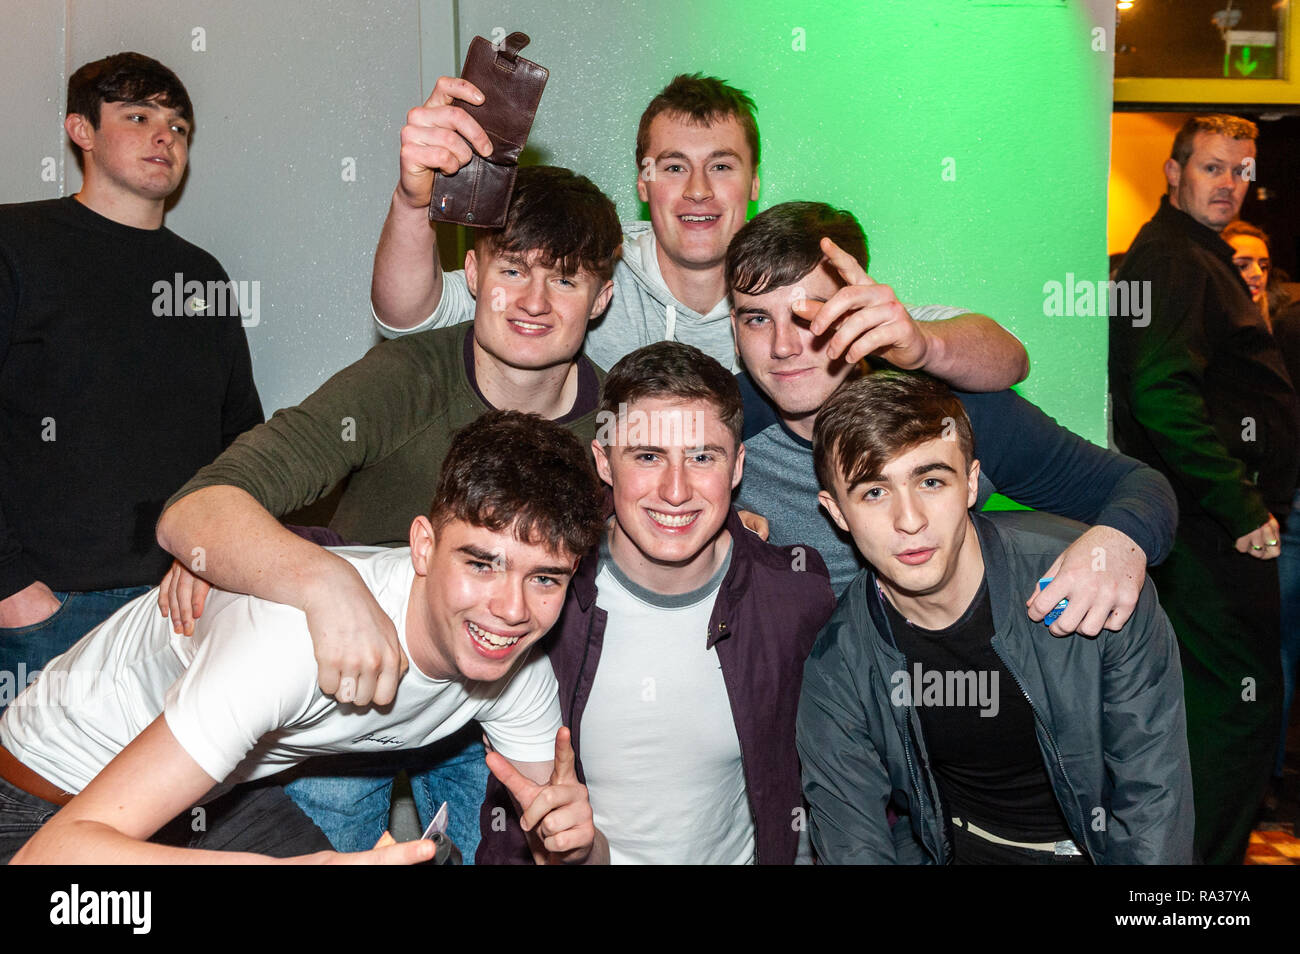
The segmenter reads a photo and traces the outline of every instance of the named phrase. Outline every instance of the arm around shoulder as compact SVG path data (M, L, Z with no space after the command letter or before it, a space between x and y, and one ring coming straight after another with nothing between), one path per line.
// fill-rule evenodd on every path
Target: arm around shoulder
M1018 338L991 318L981 314L968 313L942 320L917 322L929 341L923 370L957 388L970 391L1000 391L1025 380L1029 371L1028 352Z

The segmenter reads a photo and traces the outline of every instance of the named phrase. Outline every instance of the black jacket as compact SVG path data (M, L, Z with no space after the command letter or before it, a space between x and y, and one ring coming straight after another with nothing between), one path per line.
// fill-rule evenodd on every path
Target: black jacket
M1099 864L1191 864L1194 817L1177 640L1148 579L1132 617L1119 633L1104 631L1098 638L1056 637L1026 616L1023 597L1082 528L1060 519L1037 514L972 515L984 558L995 629L992 645L1017 684L1001 691L1023 691L1034 712L1037 738L1056 798L1075 841ZM950 859L947 822L930 766L918 716L913 706L893 703L891 675L909 666L895 645L870 569L851 583L806 663L796 733L814 850L825 863L947 863ZM901 816L891 830L886 811L890 806Z
M1278 348L1232 260L1232 249L1217 233L1171 205L1165 197L1157 214L1141 229L1116 276L1116 282L1151 282L1146 316L1111 315L1109 365L1115 441L1121 451L1152 466L1168 477L1177 494L1181 516L1208 515L1232 541L1264 524L1269 513L1286 514L1300 469L1300 405Z

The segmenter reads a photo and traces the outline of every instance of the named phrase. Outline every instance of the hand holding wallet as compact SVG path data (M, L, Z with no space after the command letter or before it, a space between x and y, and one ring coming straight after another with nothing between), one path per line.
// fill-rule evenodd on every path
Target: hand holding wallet
M476 120L492 142L493 152L486 158L475 152L468 163L452 175L436 173L429 213L430 220L456 223L474 227L503 228L520 158L548 77L548 70L518 55L531 40L525 33L515 32L506 37L499 49L478 35L471 42L461 76L483 92L484 104L476 105L458 98L452 102Z

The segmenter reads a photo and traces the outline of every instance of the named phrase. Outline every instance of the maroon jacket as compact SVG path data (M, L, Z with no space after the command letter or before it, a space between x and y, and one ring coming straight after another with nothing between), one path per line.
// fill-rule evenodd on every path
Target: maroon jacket
M709 624L707 646L716 648L739 740L748 797L755 825L758 864L793 864L797 850L796 813L802 815L800 771L795 745L795 722L805 658L836 605L825 564L815 548L770 546L744 528L733 508L726 524L733 541L730 567L721 585ZM541 644L548 653L557 678L563 721L571 729L578 778L586 783L581 758L582 715L597 673L607 616L596 606L598 549L584 556L570 585L560 618ZM476 857L477 864L533 863L509 792L491 776L481 816L481 840Z

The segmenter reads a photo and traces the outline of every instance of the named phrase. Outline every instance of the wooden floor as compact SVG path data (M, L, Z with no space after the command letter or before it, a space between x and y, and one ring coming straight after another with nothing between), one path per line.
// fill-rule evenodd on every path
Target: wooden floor
M1280 823L1275 827L1271 824L1252 832L1245 865L1300 865L1300 839L1295 836L1292 823Z

